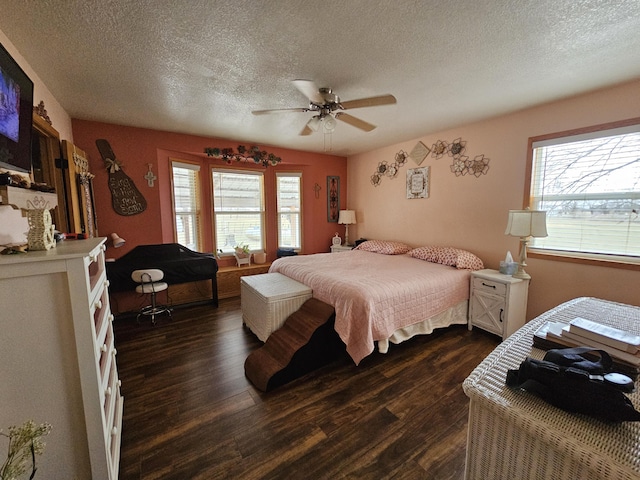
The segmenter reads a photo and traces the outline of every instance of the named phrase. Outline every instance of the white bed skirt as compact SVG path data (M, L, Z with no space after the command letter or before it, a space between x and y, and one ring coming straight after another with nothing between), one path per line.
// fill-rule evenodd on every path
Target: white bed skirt
M465 300L443 312L423 321L397 330L387 340L378 340L378 351L381 353L387 353L389 348L389 342L398 344L411 338L414 336L428 334L432 333L434 329L447 327L454 324L467 324L468 312L468 300Z

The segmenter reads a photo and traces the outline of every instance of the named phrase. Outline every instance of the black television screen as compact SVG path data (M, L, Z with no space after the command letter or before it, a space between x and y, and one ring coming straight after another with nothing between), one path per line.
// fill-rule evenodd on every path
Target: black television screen
M0 43L0 168L23 172L31 172L31 143L33 100L33 83Z

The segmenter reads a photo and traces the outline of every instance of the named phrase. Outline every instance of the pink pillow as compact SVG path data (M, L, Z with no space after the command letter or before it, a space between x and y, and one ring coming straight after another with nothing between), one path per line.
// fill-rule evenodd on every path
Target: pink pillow
M368 240L358 245L355 249L359 250L388 255L404 254L410 251L411 247L401 242L394 241L374 240Z
M483 262L475 255L467 251L451 247L431 246L415 248L408 253L415 258L431 262L455 267L459 269L475 270L479 270L484 268Z

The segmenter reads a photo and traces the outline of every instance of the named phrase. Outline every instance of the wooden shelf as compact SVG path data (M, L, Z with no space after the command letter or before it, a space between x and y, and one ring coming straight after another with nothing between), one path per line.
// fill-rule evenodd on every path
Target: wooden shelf
M241 291L240 282L240 277L247 275L253 275L267 273L271 265L271 261L263 264L254 264L240 267L236 266L220 267L217 273L218 295L219 299L229 298L239 296Z
M41 192L28 189L9 186L0 186L0 198L2 204L10 205L18 209L32 210L41 209L53 209L58 205L58 201L56 193Z

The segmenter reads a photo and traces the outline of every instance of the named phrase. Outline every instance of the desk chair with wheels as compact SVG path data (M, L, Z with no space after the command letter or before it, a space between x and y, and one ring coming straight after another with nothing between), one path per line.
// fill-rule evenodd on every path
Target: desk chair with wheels
M156 316L166 312L171 317L173 312L168 306L162 305L157 305L156 298L156 294L167 289L169 284L162 281L164 275L163 270L155 269L134 270L131 275L132 279L139 284L136 288L136 292L143 294L150 294L151 298L151 304L142 308L137 315L137 321L139 321L141 316L150 316L153 325L156 325Z

